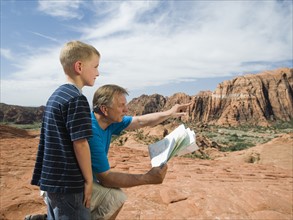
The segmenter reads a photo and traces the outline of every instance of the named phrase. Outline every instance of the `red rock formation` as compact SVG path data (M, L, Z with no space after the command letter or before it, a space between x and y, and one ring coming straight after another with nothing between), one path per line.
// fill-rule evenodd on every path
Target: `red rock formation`
M142 96L129 103L130 112L136 114L154 112L169 108L176 103L183 103L192 102L188 117L191 122L198 123L207 123L219 125L236 126L246 124L252 125L267 126L272 122L279 120L284 121L289 121L293 119L293 69L287 68L282 68L272 71L267 71L257 74L249 74L237 77L231 80L225 81L219 84L214 92L207 91L201 92L195 96L189 96L183 93L178 93L168 98L162 100L158 99L154 102L154 96ZM145 106L145 109L137 111L138 106ZM151 108L149 107L151 102Z
M248 124L266 126L272 121L277 120L290 121L293 117L293 70L288 68L284 68L273 71L268 71L258 74L250 74L238 77L232 80L224 82L218 85L217 89L213 92L211 102L211 109L220 117L211 118L217 125L239 125L243 123Z
M128 106L129 112L133 115L141 115L150 113L155 112L161 111L163 107L164 107L166 103L166 98L163 96L158 94L154 94L150 96L146 95L143 95L137 98L132 99L129 103Z

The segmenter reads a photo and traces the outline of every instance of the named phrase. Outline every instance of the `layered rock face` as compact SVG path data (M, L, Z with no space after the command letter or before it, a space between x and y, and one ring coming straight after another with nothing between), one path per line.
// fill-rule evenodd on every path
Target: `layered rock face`
M238 77L232 80L221 82L209 98L210 104L207 109L208 114L204 119L205 122L212 121L219 125L240 125L241 123L264 126L275 120L290 121L293 116L293 69L286 68L273 71L269 71L258 74L250 74Z
M263 126L267 126L271 123L279 120L284 121L290 121L293 117L293 69L287 68L283 68L272 71L268 71L257 74L249 74L237 77L231 80L220 83L214 92L208 91L201 92L193 97L182 93L178 93L168 98L161 96L154 101L154 97L150 96L149 98L145 95L142 96L129 103L130 112L136 114L160 111L171 107L176 103L182 103L193 102L189 111L189 116L184 119L192 122L231 126L236 126L246 124ZM143 110L136 111L136 106L145 106ZM148 106L152 106L151 110ZM158 100L165 100L161 102Z

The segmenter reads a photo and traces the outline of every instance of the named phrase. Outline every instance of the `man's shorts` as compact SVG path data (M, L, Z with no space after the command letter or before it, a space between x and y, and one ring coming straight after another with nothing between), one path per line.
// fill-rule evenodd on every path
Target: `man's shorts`
M123 205L127 198L125 194L121 189L117 188L107 188L102 186L95 182L93 184L93 188L91 200L91 218L92 220L103 219L108 219Z

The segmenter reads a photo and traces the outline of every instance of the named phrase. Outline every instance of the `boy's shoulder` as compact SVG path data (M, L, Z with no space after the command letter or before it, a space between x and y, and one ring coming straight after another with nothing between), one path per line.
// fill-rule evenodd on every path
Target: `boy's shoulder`
M75 85L70 83L65 83L67 84L64 84L58 87L55 91L55 92L64 93L64 95L68 94L73 95L82 95L82 91L76 86Z
M85 99L87 103L87 100L79 88L72 84L67 83L69 84L64 84L59 86L53 93L50 97L47 104L51 105L58 104L58 103L62 105L69 102L74 101L80 100L82 101Z

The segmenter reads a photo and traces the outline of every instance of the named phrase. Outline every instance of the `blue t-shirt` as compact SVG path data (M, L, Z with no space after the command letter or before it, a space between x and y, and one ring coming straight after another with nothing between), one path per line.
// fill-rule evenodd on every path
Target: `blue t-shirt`
M106 171L110 169L110 167L108 159L108 153L112 135L118 135L130 124L132 120L132 116L124 116L122 122L116 123L114 123L109 126L104 130L100 127L95 117L94 112L91 113L92 123L92 129L93 135L89 140L90 149L91 153L91 157L92 167L93 173L101 173ZM96 179L95 176L94 174L94 178Z

